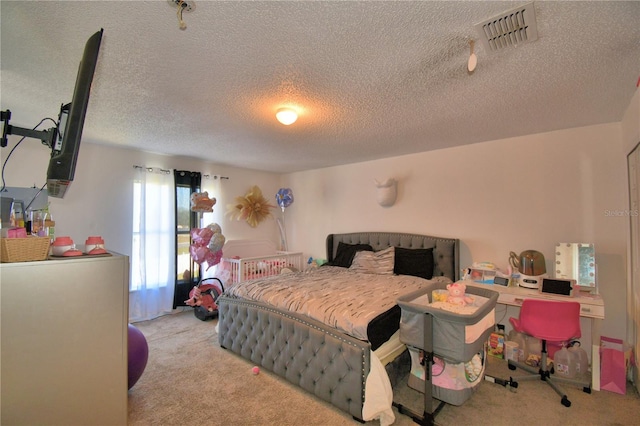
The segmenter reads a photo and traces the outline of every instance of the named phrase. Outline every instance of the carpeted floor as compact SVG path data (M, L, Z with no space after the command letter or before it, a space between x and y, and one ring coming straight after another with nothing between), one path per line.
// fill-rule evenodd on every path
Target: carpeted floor
M219 347L215 330L216 321L199 321L190 308L183 312L134 324L146 337L149 347L149 359L144 374L129 392L128 411L130 425L328 425L355 425L359 424L348 415L264 370L257 375L252 374L253 364ZM632 385L628 385L626 396L604 391L587 394L576 388L564 387L573 405L567 408L560 404L560 397L542 381L521 382L516 391L484 380L472 396L460 406L445 405L436 418L437 425L527 425L540 424L565 426L570 424L591 425L640 425L640 398ZM421 394L410 389L403 380L394 390L395 399L419 412L423 411L423 398ZM509 371L504 361L489 357L487 372L498 377L507 378L521 373ZM396 412L395 425L404 426L415 424L412 419Z

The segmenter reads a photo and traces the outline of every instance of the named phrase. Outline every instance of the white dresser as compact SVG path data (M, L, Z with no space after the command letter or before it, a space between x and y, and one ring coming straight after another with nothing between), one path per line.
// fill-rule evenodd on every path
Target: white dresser
M1 424L21 425L48 424L81 425L127 425L128 361L128 301L129 257L114 253L110 256L61 259L36 262L0 263L1 387Z

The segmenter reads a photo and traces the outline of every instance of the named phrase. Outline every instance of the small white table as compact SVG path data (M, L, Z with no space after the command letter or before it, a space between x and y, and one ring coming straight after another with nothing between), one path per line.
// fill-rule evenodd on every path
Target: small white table
M591 335L592 353L591 360L592 382L592 389L596 391L600 391L600 355L599 351L600 331L600 320L605 319L605 311L604 302L600 294L581 293L579 296L571 297L545 293L539 293L538 290L519 287L509 287L493 284L484 284L469 280L463 280L464 284L468 286L473 286L493 290L499 293L497 304L520 307L525 299L535 299L564 301L569 300L579 302L581 307L580 316L591 320Z

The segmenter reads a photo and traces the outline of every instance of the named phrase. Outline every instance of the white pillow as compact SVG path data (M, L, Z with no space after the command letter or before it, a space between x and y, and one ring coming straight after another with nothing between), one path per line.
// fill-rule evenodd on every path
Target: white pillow
M362 273L392 275L394 270L395 252L394 247L390 247L388 248L377 252L367 251L358 251L355 255L349 270Z

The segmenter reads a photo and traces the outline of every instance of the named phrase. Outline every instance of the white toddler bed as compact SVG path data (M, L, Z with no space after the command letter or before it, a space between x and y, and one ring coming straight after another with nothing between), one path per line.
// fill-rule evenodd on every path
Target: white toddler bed
M230 286L240 282L258 278L262 278L291 271L299 271L303 269L302 252L292 252L278 251L274 243L267 240L228 240L223 247L223 257L220 265L219 274L226 285Z

